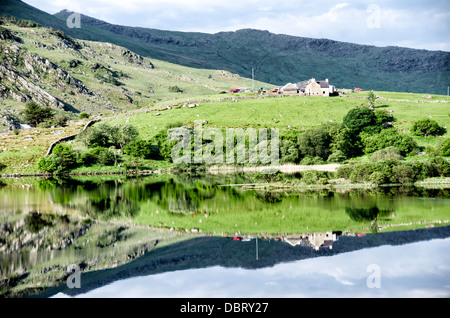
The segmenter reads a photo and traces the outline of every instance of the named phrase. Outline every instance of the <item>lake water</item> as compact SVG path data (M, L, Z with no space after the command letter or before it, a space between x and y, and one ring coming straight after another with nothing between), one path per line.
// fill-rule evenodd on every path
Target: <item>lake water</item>
M157 175L145 177L84 177L62 180L26 179L8 180L0 190L0 255L1 295L8 297L25 297L31 294L40 297L332 297L448 297L450 292L449 252L450 248L450 189L432 189L413 187L326 190L250 189L235 184L260 184L261 180L248 175L187 175ZM69 288L67 282L74 272L67 270L71 264L79 268L80 288Z

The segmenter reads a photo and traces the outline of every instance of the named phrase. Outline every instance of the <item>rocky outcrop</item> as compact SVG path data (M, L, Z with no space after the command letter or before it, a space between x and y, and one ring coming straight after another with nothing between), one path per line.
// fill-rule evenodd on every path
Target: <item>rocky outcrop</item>
M38 84L43 84L43 77L51 77L56 88L63 90L67 85L80 94L91 96L96 95L80 81L72 76L62 68L47 59L23 50L14 44L9 45L1 45L0 49L3 53L3 59L0 64L0 98L5 99L9 97L16 101L25 103L33 101L45 106L66 110L70 109L67 104L44 89Z

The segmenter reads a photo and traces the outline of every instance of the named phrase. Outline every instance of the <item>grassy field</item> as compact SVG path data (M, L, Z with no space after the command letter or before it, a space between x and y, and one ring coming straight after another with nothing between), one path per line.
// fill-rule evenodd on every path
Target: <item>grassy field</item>
M339 97L312 97L293 96L289 97L269 97L257 99L243 99L236 102L226 101L207 103L201 103L198 107L192 108L185 107L130 116L110 121L110 123L122 124L126 122L137 126L143 138L150 138L169 124L180 122L184 124L192 123L197 120L207 121L206 127L224 128L229 127L271 127L283 129L304 129L329 122L340 122L350 109L362 105L367 105L367 101L359 98ZM448 103L416 103L413 98L409 101L377 101L376 110L391 110L396 120L393 124L397 129L409 132L414 121L424 118L431 118L437 121L441 126L450 127L450 109ZM435 139L429 139L420 140L424 143L429 142L433 143ZM449 131L445 136L450 136Z
M109 124L131 124L137 128L142 139L149 139L162 130L166 129L167 125L176 123L191 124L198 120L208 122L203 124L203 128L251 127L260 128L265 127L283 130L296 129L305 129L332 121L340 123L349 110L355 107L368 104L365 99L346 97L276 97L254 98L218 101L223 97L242 97L250 94L218 94L207 96L201 96L196 99L209 98L212 102L201 103L195 108L183 107L151 111L110 120ZM0 139L0 145L4 151L0 153L0 162L6 166L1 173L27 173L38 172L35 164L38 159L44 155L50 143L59 138L80 131L82 122L74 121L67 128L49 129L34 129L27 131L22 131L17 136L12 132ZM443 103L414 102L416 95L406 95L399 93L402 97L409 96L412 101L377 101L375 110L382 109L392 111L395 119L394 126L399 130L409 133L414 121L424 118L431 118L435 120L442 126L447 128L447 132L444 136L436 137L414 137L420 147L436 146L445 138L450 136L450 111L448 103ZM76 172L109 171L118 169L93 167L79 168ZM163 169L168 167L164 164L156 161L147 161L148 168ZM186 99L179 99L170 102L179 102L181 106ZM423 158L423 156L415 156L407 159L412 160ZM168 102L158 102L155 106L162 105ZM364 160L363 156L356 160ZM395 92L390 95L396 97Z

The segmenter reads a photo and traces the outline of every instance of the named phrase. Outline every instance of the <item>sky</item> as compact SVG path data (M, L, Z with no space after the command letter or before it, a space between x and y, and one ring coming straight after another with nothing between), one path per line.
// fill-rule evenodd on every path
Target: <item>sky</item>
M450 253L445 252L450 248L450 238L431 240L396 246L385 245L331 256L314 258L277 264L273 266L254 270L239 268L226 268L218 266L197 269L181 270L146 276L140 276L117 281L77 296L83 298L138 298L142 297L185 298L228 298L233 297L256 298L268 298L272 297L285 298L324 298L346 297L351 298L370 298L374 297L393 298L450 298ZM63 298L68 296L59 292L54 298ZM83 286L83 277L81 273L80 286ZM264 258L264 253L259 253L259 259Z
M245 28L264 30L274 33L316 38L325 38L340 41L381 46L396 46L432 50L450 51L450 0L400 0L396 1L378 0L337 1L333 0L312 1L294 0L244 0L236 1L214 0L71 0L25 0L26 3L52 14L64 9L77 12L115 24L160 29L164 30L212 33L223 31L234 31Z

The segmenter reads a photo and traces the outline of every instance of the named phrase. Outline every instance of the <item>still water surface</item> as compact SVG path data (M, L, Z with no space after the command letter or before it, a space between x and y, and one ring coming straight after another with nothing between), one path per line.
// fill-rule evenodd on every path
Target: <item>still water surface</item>
M220 298L247 297L275 298L308 297L354 297L437 298L450 298L450 238L393 246L387 245L331 256L314 258L277 264L273 266L259 269L248 269L240 267L227 268L222 266L173 271L155 275L141 276L117 281L73 297L132 297L203 298L216 297ZM68 297L62 291L53 297Z
M22 297L30 293L43 297L64 297L68 295L79 297L449 297L450 189L431 189L412 187L351 190L281 190L273 191L248 189L232 184L260 182L243 175L227 176L160 175L140 178L123 178L119 177L48 180L41 179L17 181L0 188L0 270L3 296ZM66 288L67 267L72 264L81 266L81 289ZM367 280L376 274L378 287L370 288Z

